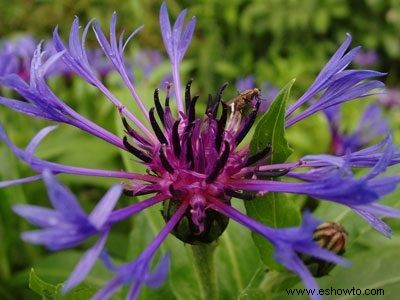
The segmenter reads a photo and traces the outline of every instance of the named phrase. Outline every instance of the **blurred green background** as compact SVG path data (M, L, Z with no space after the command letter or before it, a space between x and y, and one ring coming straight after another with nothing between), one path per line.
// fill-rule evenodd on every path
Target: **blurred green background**
M322 64L345 37L346 32L352 33L355 45L362 45L365 49L377 51L380 57L379 67L390 73L390 83L396 84L399 70L400 46L398 33L400 29L400 2L395 0L356 0L352 1L338 0L290 0L286 1L272 0L246 1L242 0L222 1L203 0L194 2L190 1L167 1L171 15L176 16L183 7L189 8L190 14L197 17L201 25L197 27L195 38L187 57L195 59L193 67L202 86L214 87L224 81L248 74L255 74L258 80L268 80L280 86L295 76L304 84L308 84ZM79 16L83 24L93 18L99 19L105 28L112 12L116 11L119 17L118 26L129 31L145 23L145 28L136 40L135 45L158 49L163 49L159 33L158 20L158 11L161 1L63 1L34 1L18 0L12 3L2 0L0 6L1 15L0 24L0 36L6 37L19 32L30 33L40 40L49 36L57 23L65 37L74 16Z
M235 80L253 74L258 86L266 82L279 88L293 78L297 78L292 95L292 101L306 90L319 71L348 33L353 36L353 46L362 45L365 50L375 51L380 56L373 69L390 73L384 80L390 88L399 85L400 71L400 1L360 0L349 1L331 0L263 0L255 1L233 0L204 0L200 1L166 1L173 20L184 7L189 9L188 16L197 16L197 25L194 38L183 63L183 79L194 78L193 87L204 99L226 81L230 82L226 97L236 94ZM118 28L129 32L145 23L144 30L128 45L127 54L135 68L134 56L142 49L160 50L165 55L158 22L159 1L88 1L39 1L17 0L13 2L0 0L0 38L4 40L31 33L37 40L50 38L55 25L59 25L61 36L67 39L70 24L75 16L79 16L82 25L93 18L98 19L106 33L112 12L118 12ZM31 226L14 215L9 207L16 203L31 203L49 205L42 182L0 190L0 299L36 299L40 297L28 288L28 276L31 266L42 279L54 285L65 280L79 257L90 243L73 250L50 254L40 246L31 246L20 241L20 233ZM318 209L317 213L321 220L336 220L342 222L350 233L350 244L347 256L355 263L350 269L336 268L331 275L320 280L322 287L384 288L386 293L381 299L398 299L400 292L400 236L397 232L391 241L382 238L345 208L323 204ZM221 299L286 299L281 284L265 277L264 270L248 232L232 222L221 239L217 255ZM112 147L74 129L62 125L39 146L38 156L74 165L116 170L138 168L131 160ZM75 77L71 82L66 83L59 79L50 80L55 93L81 113L114 132L122 132L120 122L112 106L100 97L99 93ZM108 244L111 254L120 262L135 257L152 238L162 224L158 207L139 217L116 226ZM171 236L162 250L172 250L173 265L168 283L159 290L143 290L142 299L200 299L194 272L184 246ZM318 115L290 130L287 137L295 150L294 159L310 153L326 153L329 149L329 138L325 117ZM47 122L37 121L0 108L0 119L14 143L22 147ZM70 186L88 210L100 199L112 181L72 176L60 176L61 180ZM152 92L168 72L168 62L163 62L147 77L139 70L135 75L139 93L151 106ZM0 144L0 179L14 179L32 174L26 166L19 162L7 148ZM100 264L81 288L69 295L69 299L86 299L111 276ZM347 104L343 128L351 128L355 126L364 104ZM122 87L116 76L111 75L107 80L108 87L129 105L129 95ZM399 119L399 107L386 111L398 141ZM399 208L399 192L384 200ZM89 47L97 46L92 33L89 37ZM400 230L400 222L391 221L392 228ZM119 204L129 203L131 199L124 196ZM281 281L292 280L287 273ZM350 299L342 296L326 299Z

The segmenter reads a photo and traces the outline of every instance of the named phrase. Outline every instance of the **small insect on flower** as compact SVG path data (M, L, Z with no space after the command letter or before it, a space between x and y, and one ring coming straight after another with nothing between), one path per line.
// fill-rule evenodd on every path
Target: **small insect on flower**
M253 88L251 89L247 89L241 92L235 97L231 99L226 102L231 108L232 112L237 112L241 113L245 107L249 105L249 106L253 107L252 101L255 100L260 100L261 90L257 88Z
M235 97L225 102L230 109L230 114L229 119L227 123L227 128L229 128L237 130L240 125L243 116L247 116L250 112L256 109L258 111L262 101L267 101L261 98L261 90L258 88L251 88L242 91ZM220 90L222 91L227 85L223 85Z

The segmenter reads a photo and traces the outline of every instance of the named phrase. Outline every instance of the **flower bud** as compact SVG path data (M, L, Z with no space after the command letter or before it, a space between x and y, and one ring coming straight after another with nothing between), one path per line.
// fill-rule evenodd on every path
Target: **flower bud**
M171 233L180 240L185 243L194 244L198 244L203 243L207 244L217 240L220 235L224 232L229 222L229 218L212 209L205 210L205 217L203 221L203 230L199 233L199 227L193 222L191 209L189 207L188 209ZM172 199L168 201L163 202L162 216L166 222L170 219L180 206L181 201Z
M318 226L314 232L313 238L321 247L329 250L341 256L345 251L345 246L347 239L347 233L343 227L340 224L331 222L325 222Z
M314 233L313 238L321 247L330 251L338 255L343 255L345 251L345 247L348 235L344 228L340 224L332 222L325 222L320 225L315 229ZM303 260L308 267L310 271L314 277L321 277L326 275L334 268L335 264L330 262L325 261L312 257L303 257Z

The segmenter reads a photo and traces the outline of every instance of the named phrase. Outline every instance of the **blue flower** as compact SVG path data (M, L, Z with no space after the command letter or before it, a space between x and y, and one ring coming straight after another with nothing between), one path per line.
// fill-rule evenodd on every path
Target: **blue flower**
M365 184L364 188L357 189L354 193L348 193L346 197L352 201L346 201L346 205L350 207L355 212L365 220L375 229L387 237L391 236L391 228L378 217L387 217L400 218L400 210L392 208L367 200L368 196L372 197L376 200L385 195L394 191L400 180L398 176L382 178L375 178L385 171L388 166L399 163L400 153L398 149L394 149L391 136L389 136L379 144L351 153L349 149L345 156L339 157L328 155L310 155L303 158L304 162L312 165L317 168L307 172L291 172L289 176L311 182L315 182L320 180L324 180L336 172L336 168L347 169L351 166L356 167L366 167L373 166L369 174L358 180L359 184ZM359 197L360 194L363 198L361 201L355 201L352 203L353 198ZM347 187L339 184L338 189L345 191ZM368 192L368 194L362 193L363 190Z
M306 213L303 217L303 224L299 227L280 229L271 228L255 221L249 218L237 210L223 203L217 199L213 199L213 204L214 208L232 219L256 232L268 240L275 248L275 259L282 264L288 269L296 273L302 278L303 282L308 289L313 289L318 290L318 285L313 277L298 255L300 253L308 255L337 264L348 265L347 261L339 256L329 251L318 246L312 239L314 231L319 224L319 222L312 218L310 214ZM311 297L313 299L322 299L316 295Z
M116 271L116 276L103 287L93 298L97 300L108 299L121 285L125 284L132 285L128 294L127 299L135 299L137 298L142 285L145 284L151 287L158 287L163 283L167 275L169 267L169 255L167 254L163 256L155 270L151 273L150 269L150 265L154 255L164 240L177 224L187 209L187 205L182 205L174 215L147 248L140 256L131 262L117 268L114 266L111 267Z
M309 89L293 104L287 109L286 113L287 121L286 126L288 127L313 114L324 109L341 104L347 101L364 97L370 95L372 89L384 87L383 83L377 80L370 80L370 79L387 75L384 73L368 70L346 70L347 66L351 63L360 51L360 47L353 48L349 52L345 53L351 42L351 37L348 33L346 40L339 48L321 71ZM292 114L300 107L304 104L309 103L314 100L304 111L293 117Z
M12 74L17 74L24 82L29 82L31 77L31 62L37 50L37 42L31 35L24 35L12 40L4 40L0 52L0 77ZM104 80L112 70L110 63L104 59L102 51L98 49L88 50L87 55L91 65L95 70ZM68 78L72 75L71 71L62 61L53 61L46 72L46 77L57 76L61 76ZM43 55L50 57L57 53L54 43L49 40L41 43L43 50L44 48Z
M400 217L399 211L377 204L381 197L393 191L400 180L398 176L386 177L382 175L387 167L400 162L400 153L392 144L390 136L377 145L362 148L365 140L346 147L345 153L312 155L288 163L270 164L266 159L272 150L269 145L259 153L251 154L248 145L240 146L261 111L261 98L255 93L250 96L251 107L247 115L235 106L230 108L221 98L226 85L220 88L214 97L210 96L204 116L196 115L196 103L200 96L191 96L191 79L183 89L181 83L180 66L192 38L196 22L195 18L190 19L184 27L187 10L182 11L172 26L164 2L160 11L161 32L171 65L172 81L168 88L164 103L161 104L159 89L154 90L154 106L149 109L141 98L132 80L133 76L124 56L128 42L140 31L141 26L124 41L123 34L116 36L116 13L111 18L109 39L105 35L97 21L92 20L85 26L81 36L78 17L72 23L68 44L63 42L56 27L53 33L53 41L56 53L46 56L39 44L33 54L29 83L15 73L0 77L1 84L16 91L25 101L0 97L0 104L20 113L73 126L127 152L149 171L145 174L124 171L95 169L65 165L41 159L35 155L36 146L56 127L46 127L37 134L24 150L14 145L0 125L0 139L24 162L37 173L30 177L2 182L1 187L44 179L55 210L29 206L16 206L15 211L43 229L33 233L24 233L24 239L30 242L43 244L53 250L75 246L93 235L100 235L98 242L86 252L65 286L66 291L83 280L99 256L109 265L103 250L108 232L114 224L132 216L153 205L164 203L163 214L166 224L144 252L131 262L112 268L116 275L96 294L96 299L107 299L123 285L132 285L127 298L136 299L142 285L154 287L162 283L168 270L168 257L164 257L153 273L150 266L156 252L170 232L186 243L209 242L216 240L223 232L230 218L258 233L274 246L276 260L300 276L307 288L317 288L317 284L300 258L299 252L335 263L346 264L342 258L319 247L311 236L318 223L308 215L303 216L303 226L277 229L263 225L231 207L230 200L234 197L248 201L261 194L272 192L302 194L348 206L387 236L389 230L377 216ZM285 126L289 128L298 122L320 111L335 109L340 104L372 94L376 88L382 87L383 83L375 79L385 74L375 71L346 69L358 54L359 48L348 50L352 39L349 35L325 66L307 91L287 109ZM46 82L46 75L54 64L61 61L80 78L98 89L120 114L125 131L122 138L84 117L57 97ZM114 206L121 191L120 185L111 189L88 217L82 210L73 195L53 178L50 172L122 179L125 195L148 195L146 199L113 211ZM130 111L106 86L101 75L96 72L85 47L86 37L91 29L94 33L101 49L127 88L144 118L140 118ZM366 176L356 177L352 169L361 167L371 169ZM225 225L214 229L216 219ZM170 101L169 89L173 89L174 101ZM278 176L280 181L264 179ZM185 220L191 226L181 226ZM356 136L365 136L361 131Z
M362 67L369 67L376 64L379 60L379 56L376 51L370 50L368 51L360 51L356 57L355 56L354 62Z
M7 40L3 41L2 46L0 53L0 76L15 73L19 75L23 80L28 81L30 74L30 62L34 51L36 47L36 43L35 39L31 36L27 35L28 36L21 36L13 40Z
M389 130L388 125L380 109L377 105L369 105L364 111L358 125L353 132L347 134L342 132L340 128L341 121L340 106L336 106L328 108L324 112L327 117L331 133L331 149L334 154L339 155L344 155L349 150L353 152L366 146L379 137L387 134Z
M50 250L58 250L72 247L81 243L94 235L99 235L99 239L95 245L86 252L78 264L64 287L64 291L68 290L84 279L103 249L110 227L108 220L110 215L122 192L122 186L118 185L112 187L107 193L99 202L89 216L83 211L74 195L65 187L57 181L50 171L45 170L42 175L43 179L46 184L49 198L54 208L52 209L31 205L16 205L12 208L17 214L23 217L33 224L43 228L39 230L26 232L22 234L23 240L35 244L43 244Z

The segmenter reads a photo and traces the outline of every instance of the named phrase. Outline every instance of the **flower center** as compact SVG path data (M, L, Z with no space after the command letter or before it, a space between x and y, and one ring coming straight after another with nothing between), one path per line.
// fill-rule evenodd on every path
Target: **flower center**
M240 151L236 149L254 123L260 104L258 100L259 89L248 90L239 94L236 98L232 99L229 106L221 99L223 91L228 84L222 85L214 98L210 94L204 118L196 118L196 104L199 96L191 97L191 80L186 85L185 97L186 111L179 113L179 118L175 119L172 114L169 105L168 89L164 108L160 102L158 88L154 93L155 106L149 112L149 118L154 132L160 143L153 144L130 127L123 117L123 122L127 133L138 147L133 146L128 142L128 138L124 136L124 144L129 151L147 165L148 172L161 179L158 183L145 186L141 185L132 185L127 188L130 194L137 195L155 192L169 195L172 199L164 203L163 212L164 219L168 220L183 202L188 203L189 207L185 215L175 229L174 234L182 240L189 243L204 242L212 242L224 231L228 223L228 219L210 208L211 199L217 199L229 203L232 196L242 195L241 191L234 191L229 188L229 179L244 168L256 162L265 156L269 151L269 147L261 153L250 157L248 147L243 147ZM157 121L155 113L156 111L162 126ZM256 105L251 104L252 100L256 100Z

